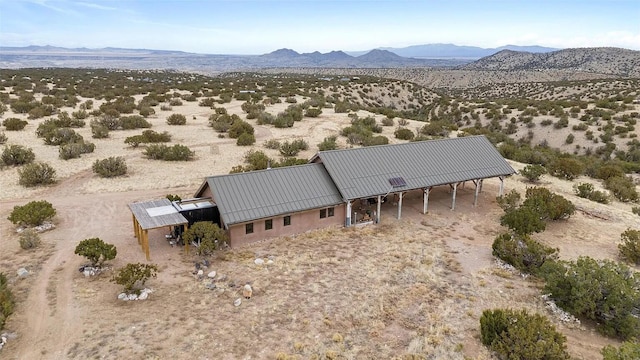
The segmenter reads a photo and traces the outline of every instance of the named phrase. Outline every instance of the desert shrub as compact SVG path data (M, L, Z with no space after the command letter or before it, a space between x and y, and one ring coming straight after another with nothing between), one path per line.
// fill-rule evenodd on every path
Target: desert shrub
M179 106L183 105L183 102L178 98L174 98L170 100L169 103L170 106Z
M607 163L609 164L604 164L598 167L592 177L599 179L606 180L612 177L621 176L625 176L625 172L623 167L618 164Z
M279 149L281 145L281 144L278 140L274 139L270 139L264 143L264 147L268 149Z
M11 131L18 131L24 129L24 128L28 123L27 121L19 119L20 118L6 118L2 123L3 126L5 126L6 130Z
M531 234L535 232L543 232L546 228L546 223L541 219L540 215L531 208L521 206L517 208L506 212L500 219L500 224L507 227L515 233L519 235L524 235Z
M228 132L230 138L238 138L244 133L246 133L252 135L254 134L254 129L252 125L245 121L241 120L235 120L229 129Z
M15 306L15 302L13 294L8 287L8 281L6 276L4 273L0 273L0 330L2 330L7 319L13 312Z
M318 117L322 114L322 110L319 108L309 108L304 112L304 116L314 118Z
M249 164L249 170L258 170L267 169L271 160L264 152L260 151L250 150L244 157L245 162Z
M1 158L3 164L8 166L29 164L36 158L31 148L27 148L23 146L19 145L10 145L5 147L2 153Z
M540 187L527 188L524 202L523 202L522 206L530 208L536 212L542 220L549 220L553 221L567 219L575 213L575 207L571 202L560 195L552 193L547 188Z
M574 193L579 197L584 198L600 203L606 204L610 201L608 195L604 192L595 190L593 184L587 183L580 183L573 186Z
M263 111L257 115L257 124L260 125L269 125L273 124L275 120L275 116L267 112Z
M155 114L155 110L152 107L148 106L141 106L139 110L139 114L145 118L150 116L151 115Z
M273 123L274 127L279 128L285 128L292 127L295 122L295 121L294 117L288 114L284 113L280 113L274 118Z
M322 142L318 144L318 148L320 152L321 151L333 150L337 149L337 136L333 135L332 136L326 137L324 138Z
M508 233L504 233L496 237L492 245L493 255L513 266L522 272L537 275L541 266L548 260L556 260L558 249L556 249L545 246L526 235L520 235Z
M74 130L70 128L55 128L47 132L42 136L45 144L54 146L82 142L84 138Z
M275 163L271 166L275 168L280 167L293 166L307 164L309 160L305 159L301 159L293 157L286 157Z
M96 146L92 143L83 141L83 142L67 144L61 145L59 149L59 157L64 160L75 158L79 158L82 154L94 152Z
M110 157L102 160L97 160L93 163L92 168L93 172L97 174L103 178L108 178L120 176L127 174L127 166L124 157Z
M98 139L104 138L108 138L109 136L109 128L95 121L92 121L90 125L92 134L92 137Z
M282 143L279 149L280 154L284 156L289 157L295 156L301 151L308 149L308 143L302 139L298 139L291 142L286 141Z
M55 180L56 173L55 169L48 164L43 162L36 162L25 165L22 169L18 169L19 180L19 184L28 187L32 187L42 185L46 185L55 183L56 179Z
M120 126L120 120L118 116L114 114L112 115L106 114L104 114L95 122L105 127L109 130L117 130Z
M239 146L249 146L254 144L256 140L254 135L252 134L246 133L242 133L237 139L236 144Z
M41 245L41 240L38 232L33 229L29 228L23 230L19 235L19 243L21 248L25 250L32 249L37 247Z
M380 136L373 136L364 138L363 142L362 143L363 146L370 146L385 145L389 144L389 141L387 137L379 135Z
M544 166L537 164L529 164L524 167L520 172L521 175L525 177L528 181L534 183L538 181L542 175L546 174L547 172L546 168Z
M584 171L584 167L582 163L578 160L573 158L565 157L559 157L548 166L549 173L553 176L561 178L568 180L572 180L576 178L581 175Z
M411 130L407 128L400 127L395 130L394 135L397 139L406 140L412 140L415 136L414 132Z
M499 206L506 212L517 209L521 202L521 197L520 193L515 190L512 190L505 195L497 197L496 200Z
M184 115L180 114L171 114L167 119L167 124L172 125L185 125L186 123L186 118Z
M636 265L640 265L640 230L628 229L621 234L621 242L618 246L620 257L626 261Z
M155 278L157 275L158 269L155 264L129 263L124 267L119 269L116 274L112 277L111 281L119 285L123 286L126 293L130 293L141 290L146 282L151 278Z
M36 226L41 225L46 221L50 220L56 215L56 211L52 204L44 200L37 201L33 201L21 206L17 205L15 206L7 219L14 224L21 226Z
M209 222L195 222L183 235L184 242L195 244L197 245L197 253L200 255L211 255L216 250L226 245L228 241L228 239L225 231L219 228L216 224Z
M640 336L640 319L637 315L640 308L640 276L625 265L608 260L599 261L588 257L580 257L576 262L547 262L541 270L546 281L544 291L549 293L558 306L576 316L581 316L596 322L599 330L606 335L618 337L622 339L631 339Z
M617 200L624 202L634 202L639 199L639 195L631 178L626 176L615 176L607 179L604 183L604 187L610 191Z
M5 144L7 142L8 138L4 132L2 131L0 131L0 144Z
M188 161L193 159L195 153L185 146L184 145L176 144L170 147L163 144L150 144L146 149L143 154L148 158L153 160L176 161Z
M125 116L119 118L119 127L125 130L129 130L143 128L149 128L152 126L143 116L137 115L133 115L129 116Z
M627 341L623 343L620 347L616 347L612 345L608 345L603 348L601 352L603 356L603 360L627 360L640 359L640 342L636 341Z
M526 310L496 309L494 310L485 310L480 319L481 340L483 344L496 353L500 359L518 360L525 359L569 359L570 357L566 350L566 337L556 330L552 323L544 316L537 314L529 314Z
M640 216L640 208L639 206L635 206L633 207L632 208L632 213L633 213Z
M137 135L131 136L126 138L124 142L129 145L133 147L138 147L142 143L155 143L170 142L172 136L167 132L159 133L152 130L144 130L141 135Z
M101 266L106 261L115 259L118 251L114 245L106 243L99 238L89 238L81 241L76 247L74 253L88 259L93 266Z
M167 194L166 197L168 200L172 202L177 201L181 201L182 199L179 195L175 194Z
M389 117L385 117L381 122L382 126L393 126L394 124L394 119Z
M547 188L533 187L526 190L525 199L520 206L517 206L519 199L519 194L513 192L509 193L506 198L498 198L499 205L505 210L505 214L501 217L500 221L501 225L506 226L517 234L524 235L544 231L546 227L546 221L554 221L564 219L568 219L575 211L575 207L570 201L559 195L550 192Z

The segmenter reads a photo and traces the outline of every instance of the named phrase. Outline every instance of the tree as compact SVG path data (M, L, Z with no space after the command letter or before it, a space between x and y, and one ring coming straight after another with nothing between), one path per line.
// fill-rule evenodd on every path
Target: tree
M509 228L515 233L519 235L524 235L541 232L546 229L546 225L537 212L528 207L522 206L518 208L507 212L500 218L500 224Z
M601 203L606 204L609 202L609 196L604 192L595 190L593 184L587 183L581 183L573 185L574 192L577 196Z
M621 236L622 243L618 245L620 256L624 260L636 265L640 265L640 230L628 229L622 233Z
M558 249L547 247L532 239L527 235L521 235L504 233L496 237L492 245L493 255L513 266L522 272L531 274L538 275L539 270L546 261L551 260L556 261Z
M123 286L126 293L139 292L146 282L148 280L157 276L158 267L154 264L130 263L124 267L119 269L116 274L112 277L111 281Z
M546 168L544 166L537 164L530 164L526 166L520 171L521 175L525 177L528 181L534 183L538 181L542 175L546 174L547 172Z
M618 349L612 345L608 345L603 348L601 352L603 356L603 360L627 360L640 359L640 342L625 341Z
M226 232L218 227L216 224L204 221L195 223L183 234L183 238L186 243L194 243L199 244L197 251L199 255L210 255L216 250L227 244L228 240Z
M525 310L497 309L495 310L485 310L480 319L481 340L483 344L497 353L501 359L515 360L528 359L569 359L570 357L566 350L566 337L556 330L552 323L544 316L537 314L530 314Z
M527 188L525 198L526 198L522 205L531 209L537 213L543 220L553 220L551 221L567 219L575 213L575 206L570 201L559 195L553 193L547 189L542 187L534 187L530 188Z
M81 241L76 247L74 253L87 258L91 262L92 266L96 266L100 267L106 261L115 259L117 252L116 248L113 244L108 244L98 238L90 238Z
M8 166L17 165L22 165L31 163L36 158L31 148L27 148L23 146L19 145L10 145L4 148L2 153L1 158L3 164Z
M2 330L7 319L13 312L15 306L15 302L13 294L8 287L8 282L7 278L4 273L0 273L0 330Z
M52 204L45 200L38 201L32 201L22 206L16 205L13 209L8 218L12 223L21 226L37 226L42 224L46 221L50 220L56 215L56 211Z
M562 157L555 160L549 167L549 173L554 176L568 180L572 180L576 178L583 173L584 167L580 161L576 159L567 157Z

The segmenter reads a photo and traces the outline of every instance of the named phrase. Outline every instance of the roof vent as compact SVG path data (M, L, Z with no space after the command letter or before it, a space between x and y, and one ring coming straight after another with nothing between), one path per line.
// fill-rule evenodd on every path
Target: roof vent
M407 186L407 184L404 178L402 177L395 177L389 179L389 183L391 184L392 188L395 188Z

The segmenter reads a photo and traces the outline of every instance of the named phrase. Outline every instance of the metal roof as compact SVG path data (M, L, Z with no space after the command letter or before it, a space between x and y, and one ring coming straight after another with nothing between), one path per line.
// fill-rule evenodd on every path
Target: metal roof
M310 160L315 162L319 158L324 165L344 199L348 200L387 194L392 191L397 192L465 181L510 175L516 172L484 136L465 137L367 147L352 149L321 151ZM394 187L390 184L390 180L396 178L404 178L406 186Z
M128 205L133 214L142 228L146 230L168 226L187 224L188 220L178 212L169 200L165 198L156 200L132 203Z
M225 224L229 225L301 211L337 205L343 202L339 192L322 164L306 164L302 165L241 173L207 177L205 181L210 188L223 220Z

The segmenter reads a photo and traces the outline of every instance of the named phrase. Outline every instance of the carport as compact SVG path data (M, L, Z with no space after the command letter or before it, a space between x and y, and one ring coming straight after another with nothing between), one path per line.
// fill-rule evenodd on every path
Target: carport
M167 198L141 202L135 202L128 205L132 213L133 226L134 230L134 234L146 256L146 261L150 260L149 240L148 233L149 230L163 227L168 227L184 225L186 230L188 226L189 222L172 204ZM185 242L185 249L188 253L188 244Z

